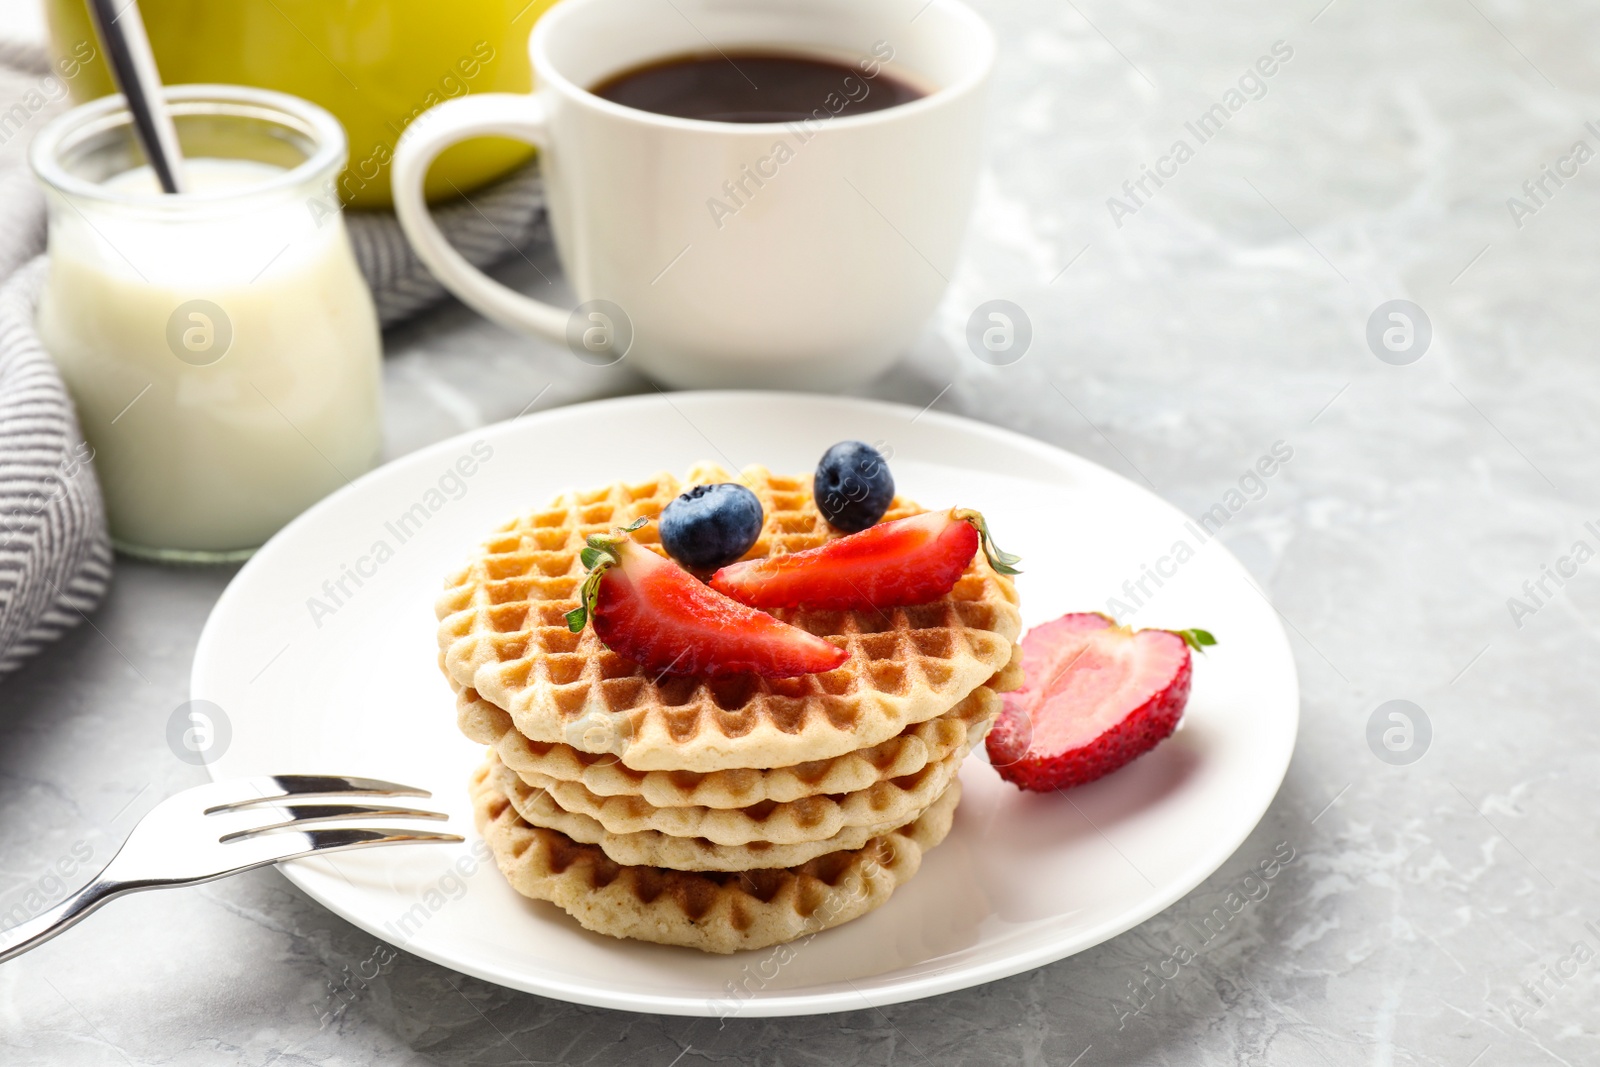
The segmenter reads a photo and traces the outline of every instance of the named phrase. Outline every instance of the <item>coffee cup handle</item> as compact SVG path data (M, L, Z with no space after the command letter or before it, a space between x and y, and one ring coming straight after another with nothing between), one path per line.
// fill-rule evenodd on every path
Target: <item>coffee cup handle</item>
M449 146L474 136L501 135L531 143L543 151L548 150L548 130L542 98L525 94L489 93L462 96L435 106L408 127L397 144L391 174L394 204L401 226L417 255L448 290L489 319L509 329L537 336L564 345L570 312L516 292L479 271L449 244L428 212L423 192L425 175L435 158Z

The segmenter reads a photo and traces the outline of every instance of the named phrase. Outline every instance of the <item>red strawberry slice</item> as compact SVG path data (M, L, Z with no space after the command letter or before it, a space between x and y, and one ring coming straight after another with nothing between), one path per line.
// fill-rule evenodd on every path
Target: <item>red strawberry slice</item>
M818 610L862 610L928 603L950 592L982 544L995 571L1014 575L1019 558L994 547L981 514L955 508L882 523L805 551L732 564L717 571L710 582L711 587L745 604L761 608L797 607Z
M832 670L844 663L849 653L830 642L728 598L707 587L675 563L624 537L593 535L582 555L589 572L580 595L580 606L567 615L568 628L578 633L591 616L596 633L610 649L654 672L666 674L716 676L747 672L766 677L789 677Z
M1004 696L1004 708L985 741L990 762L1005 779L1026 790L1049 791L1084 784L1118 769L1150 750L1175 730L1190 693L1192 666L1190 649L1216 644L1206 631L1132 630L1099 613L1076 613L1033 628L1022 640L1025 685Z

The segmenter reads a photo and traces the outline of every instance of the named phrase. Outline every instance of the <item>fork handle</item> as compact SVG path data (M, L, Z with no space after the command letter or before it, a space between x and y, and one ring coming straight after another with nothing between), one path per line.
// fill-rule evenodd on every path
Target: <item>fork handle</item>
M40 914L0 932L0 964L49 940L64 930L74 925L113 897L134 888L128 884L106 879L103 872L88 884Z

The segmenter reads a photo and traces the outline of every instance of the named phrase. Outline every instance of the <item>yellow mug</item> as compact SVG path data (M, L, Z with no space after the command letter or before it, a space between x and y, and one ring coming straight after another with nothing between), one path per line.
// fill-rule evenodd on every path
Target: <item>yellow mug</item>
M344 203L356 207L388 207L391 203L389 166L395 145L406 126L427 109L447 99L477 92L527 92L532 88L527 42L533 24L556 0L224 0L141 0L140 6L162 78L166 83L231 83L277 90L309 100L331 111L344 126L349 142L349 164L338 183ZM115 91L83 0L44 0L53 49L75 100L82 102ZM429 200L447 199L496 179L530 156L527 145L504 138L479 138L444 152L430 173L425 190Z

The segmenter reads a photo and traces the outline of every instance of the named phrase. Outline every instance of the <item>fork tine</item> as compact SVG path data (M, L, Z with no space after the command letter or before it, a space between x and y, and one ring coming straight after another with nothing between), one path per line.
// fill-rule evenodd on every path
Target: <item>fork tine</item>
M444 821L450 817L443 813L408 807L360 804L293 804L276 806L270 810L272 814L287 813L286 819L224 834L218 840L225 843L308 823L359 818L411 818Z
M378 779L328 775L277 775L242 779L226 783L231 789L252 790L257 794L207 808L205 814L279 802L290 797L307 798L326 796L405 796L426 798L431 796L431 791Z
M404 830L361 827L357 828L338 828L312 829L277 835L287 838L292 837L310 846L275 856L274 863L327 853L381 845L430 842L443 843L459 843L465 840L459 835L427 830Z

